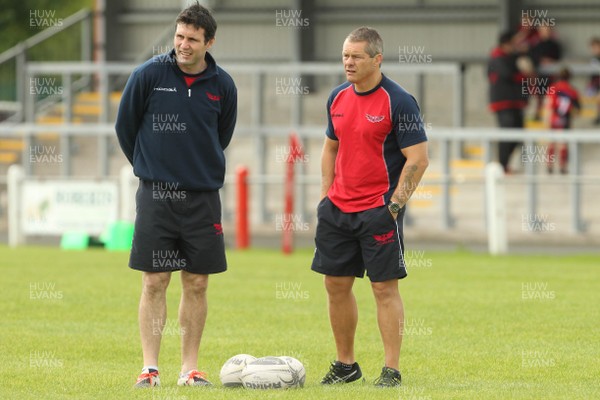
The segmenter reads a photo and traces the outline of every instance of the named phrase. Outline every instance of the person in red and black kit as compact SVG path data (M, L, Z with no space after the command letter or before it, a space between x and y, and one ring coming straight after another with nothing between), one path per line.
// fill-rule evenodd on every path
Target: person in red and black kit
M524 109L527 105L527 97L522 88L527 76L518 68L518 55L514 52L513 35L510 31L500 35L498 46L492 50L487 70L490 87L489 92L489 108L496 114L499 127L504 128L524 128ZM515 148L519 145L519 141L504 141L499 143L498 149L499 161L506 173L510 172L508 168L510 157Z
M571 117L573 113L580 110L580 106L579 93L569 82L571 74L568 68L562 68L559 72L556 82L550 87L547 99L548 108L550 109L550 125L551 129L565 130L571 128ZM561 143L559 151L559 165L561 174L567 174L568 148L566 143ZM551 142L548 149L548 172L552 173L553 169L555 150L555 143Z
M596 73L591 76L586 89L586 94L596 99L597 113L594 122L595 125L600 125L600 74ZM590 41L590 48L592 55L591 65L600 70L600 37L593 37Z
M548 92L548 88L552 83L554 77L544 72L542 68L551 66L559 62L562 57L562 48L556 37L552 28L547 26L538 27L539 42L529 50L529 54L537 72L537 79L535 81L536 90L535 95L537 101L534 120L541 120L544 97Z

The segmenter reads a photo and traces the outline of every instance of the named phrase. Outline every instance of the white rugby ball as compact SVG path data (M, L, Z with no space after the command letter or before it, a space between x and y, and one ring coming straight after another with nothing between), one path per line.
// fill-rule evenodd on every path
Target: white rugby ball
M274 357L270 356L259 358L247 365L242 372L241 379L245 388L252 389L282 389L303 387L305 380L305 369L301 362L294 358L285 356L279 357Z
M223 386L228 387L242 387L243 385L241 378L242 371L247 364L251 362L256 360L256 357L246 354L238 354L228 359L224 364L221 369L220 374L220 379Z

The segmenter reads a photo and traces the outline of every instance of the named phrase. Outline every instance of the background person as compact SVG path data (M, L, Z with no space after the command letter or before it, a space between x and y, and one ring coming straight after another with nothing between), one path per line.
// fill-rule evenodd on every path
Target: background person
M535 120L541 120L542 116L542 111L545 97L549 87L552 83L554 77L541 71L544 67L549 67L558 63L562 57L562 48L552 28L548 26L542 26L538 28L539 40L530 50L529 55L533 63L536 70L536 74L535 85L537 90L535 90L536 106L534 117Z
M497 47L492 50L488 64L487 72L489 84L489 109L496 114L498 126L502 128L517 128L522 129L524 125L524 109L527 105L527 93L522 90L529 84L526 80L527 76L522 70L526 70L529 74L532 70L524 58L520 59L521 69L518 65L518 57L513 44L513 32L505 32L500 35ZM498 145L498 155L499 161L506 174L510 172L509 167L510 157L514 150L521 142L512 140L510 141L501 141Z
M550 129L563 130L571 129L572 121L572 114L581 109L580 101L578 92L570 83L571 74L568 68L565 67L560 70L557 76L557 80L550 89L547 98L548 107L550 111ZM561 175L568 172L567 168L568 160L568 147L567 143L562 143L557 146L554 142L550 142L548 149L548 164L547 166L549 174L553 172L556 147L559 147L559 166Z
M600 125L600 72L596 73L591 76L586 89L586 93L590 96L595 97L596 107L596 117L594 120L594 125ZM593 37L590 41L590 51L592 55L591 64L600 71L600 37Z

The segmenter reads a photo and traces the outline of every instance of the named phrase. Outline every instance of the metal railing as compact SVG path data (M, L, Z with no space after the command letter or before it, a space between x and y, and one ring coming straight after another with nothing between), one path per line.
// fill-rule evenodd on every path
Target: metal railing
M440 200L439 219L441 228L448 229L453 228L454 220L451 210L453 201L451 194L453 187L464 184L452 172L452 164L451 149L455 143L466 141L480 144L483 150L482 162L487 164L495 158L492 151L494 144L499 141L519 141L532 148L538 143L551 141L568 143L569 152L569 174L561 177L553 177L552 182L557 183L557 178L568 184L570 195L570 219L573 232L582 233L585 229L585 224L582 220L582 208L584 201L581 192L583 183L600 183L600 175L582 175L581 148L589 144L600 144L600 135L591 130L572 130L567 133L548 130L531 130L480 128L435 128L427 132L429 140L436 150L431 162L439 171L439 175L436 179L424 178L424 184L440 185ZM97 137L106 141L115 134L113 124L100 124L86 125L74 124L52 125L24 124L9 126L0 124L0 137L22 137L28 144L36 134L49 131L60 132L61 137L78 136ZM527 196L526 207L529 214L534 215L538 209L540 185L550 179L546 175L538 174L535 163L524 163L524 174L510 177L510 182L525 184ZM249 138L258 143L266 143L268 138L286 137L292 128L288 125L280 126L237 126L234 137ZM258 196L254 197L259 205L260 221L267 221L268 213L265 200L268 184L284 183L284 175L271 175L259 172L251 176L250 183L257 186L256 194L265 192L265 199ZM306 215L310 215L308 204L314 203L306 197L306 187L319 184L319 176L311 175L301 175L298 180L298 210ZM299 137L305 139L323 139L323 126L302 126L295 129ZM28 164L29 149L25 147L23 151L23 165ZM482 169L480 178L470 183L483 185L484 177ZM233 177L229 175L226 179L226 191L233 183Z
M298 78L302 76L326 76L331 78L331 88L343 81L343 71L338 63L313 63L259 64L253 63L222 65L233 77L251 76L252 108L248 127L258 134L255 146L259 163L258 169L259 175L265 175L267 170L265 158L265 141L271 128L265 125L266 101L267 95L265 87L266 76L273 74ZM60 73L64 84L62 98L66 121L71 122L74 95L71 85L73 75L96 74L102 113L99 117L99 123L109 123L108 112L109 108L110 76L118 77L131 72L137 65L129 63L56 62L32 62L25 67L25 75L27 79L34 79L39 76ZM383 70L387 74L407 74L417 77L417 98L424 97L423 77L430 74L439 74L449 76L452 83L452 122L453 126L462 126L464 114L463 72L459 63L437 63L435 64L386 64ZM292 96L290 124L283 130L286 134L293 130L299 132L307 127L301 124L304 118L304 96ZM106 175L109 169L108 158L109 144L104 136L98 136L98 168L100 175ZM27 122L33 122L36 108L34 96L25 98L25 113ZM70 154L65 154L65 159L61 167L63 175L69 175L71 171ZM266 191L263 185L257 192L258 202L265 205ZM61 147L68 148L70 139L68 135L61 135ZM260 209L261 220L265 220L267 216L266 210ZM31 145L31 136L25 135L26 147ZM458 141L452 150L456 155L460 148ZM31 166L23 164L26 173L31 173ZM52 128L51 132L60 132L60 129ZM422 104L421 111L425 112Z
M15 58L16 62L15 66L16 76L15 82L16 104L23 105L26 99L27 78L26 70L28 65L27 54L29 50L59 33L77 24L81 23L81 55L80 59L83 61L91 61L92 57L92 21L93 11L86 9L82 9L65 18L59 26L55 26L48 28L5 51L0 54L0 65ZM21 122L24 118L24 113L22 109L9 118L9 121L13 121ZM47 98L46 103L53 101L53 98ZM60 70L55 70L54 73L60 73Z
M570 155L570 175L566 176L571 192L571 219L574 232L582 232L585 228L581 220L581 189L582 179L595 179L581 177L581 146L587 143L600 143L600 137L592 131L573 130L568 133L559 133L552 131L501 130L492 128L461 128L463 115L463 80L462 71L459 64L450 63L446 64L418 64L386 65L383 72L421 76L428 74L448 74L452 80L453 127L431 129L427 132L430 139L436 146L436 160L440 169L440 177L431 183L439 184L441 189L440 216L441 226L445 229L451 228L454 222L451 213L452 200L450 194L451 188L458 184L451 174L451 160L457 157L460 143L467 141L481 144L483 151L482 162L487 163L493 159L492 148L495 142L506 140L523 141L527 147L539 141L555 140L569 143ZM25 76L29 79L46 74L62 73L65 86L61 97L65 112L65 121L71 120L74 95L70 83L73 75L93 74L97 76L101 110L98 124L84 124L40 125L32 123L36 106L34 96L26 97L25 106L28 123L14 125L0 124L0 136L20 137L24 140L22 162L26 172L32 169L27 157L36 134L47 132L58 132L63 156L60 173L65 176L71 175L71 156L69 142L72 136L96 137L98 141L97 151L98 176L107 176L110 155L108 141L114 134L114 126L109 120L110 101L109 97L110 77L129 73L136 65L128 63L56 62L30 63L25 68ZM258 165L258 171L251 180L258 186L254 197L260 206L258 212L260 221L267 221L267 185L280 179L267 175L267 143L269 138L286 136L293 130L301 139L322 138L324 130L323 126L310 126L302 124L304 112L303 103L305 96L292 96L290 124L269 126L265 122L266 99L265 78L268 74L277 74L281 76L323 75L337 81L341 74L339 63L304 63L300 64L245 64L223 65L233 76L248 75L252 78L252 108L249 123L237 125L235 136L252 138ZM525 167L525 174L518 178L527 181L527 209L534 215L538 202L538 186L544 178L536 174L534 163L527 163ZM299 179L299 207L303 212L307 210L306 187L315 183L319 178L305 175ZM578 73L592 73L597 71L591 65L576 67Z

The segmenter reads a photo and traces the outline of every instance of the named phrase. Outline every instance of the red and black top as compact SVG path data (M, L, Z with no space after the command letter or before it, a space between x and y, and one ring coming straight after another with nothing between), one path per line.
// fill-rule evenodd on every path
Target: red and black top
M551 119L550 121L552 129L569 129L571 126L571 116L573 109L580 109L579 92L565 80L560 80L550 87L548 91L549 106L551 110Z
M506 53L499 46L492 51L488 65L489 95L489 107L494 112L509 109L521 109L526 107L527 103L527 92L522 89L528 85L524 76L518 69L516 63L517 55Z

